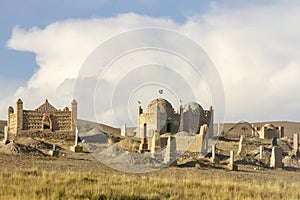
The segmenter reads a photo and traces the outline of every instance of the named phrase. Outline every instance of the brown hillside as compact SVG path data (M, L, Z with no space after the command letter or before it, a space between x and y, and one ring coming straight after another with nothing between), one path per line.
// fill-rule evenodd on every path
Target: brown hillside
M91 122L84 120L78 120L77 125L78 123L79 131L80 133L84 133L86 135L92 135L100 132L100 131L110 135L116 135L114 136L120 135L120 128L116 128L103 124L99 124L95 122Z
M78 125L80 128L80 132L88 133L101 131L105 133L107 133L111 135L120 135L120 128L115 128L108 125L95 123L96 122L91 122L84 120L78 120ZM272 122L257 122L249 123L255 126L263 126L264 124L271 123L275 125L276 126L283 126L285 130L285 136L289 136L290 137L295 133L300 133L300 123L298 122L280 121L274 121L276 122L270 121ZM220 131L235 136L233 135L239 135L242 133L251 134L251 128L249 124L244 122L240 122L242 123L224 123L223 125L223 129ZM0 138L3 134L4 126L8 124L6 120L0 120ZM217 133L217 124L215 124L215 133ZM221 128L222 128L222 124L221 123Z

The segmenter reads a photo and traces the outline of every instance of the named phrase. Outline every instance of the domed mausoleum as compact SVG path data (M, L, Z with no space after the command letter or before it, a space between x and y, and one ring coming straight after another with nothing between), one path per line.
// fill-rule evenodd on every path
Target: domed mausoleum
M284 127L280 126L276 127L272 124L265 124L264 126L260 127L255 127L255 129L257 132L259 136L259 138L264 139L270 139L274 137L280 138L284 137Z
M195 102L188 103L183 106L181 104L176 112L170 102L162 98L158 98L153 100L148 104L147 108L147 112L143 112L143 108L139 105L138 111L137 124L136 135L139 137L152 137L156 133L164 134L165 133L172 133L172 134L183 131L188 132L194 134L198 134L202 125L206 124L211 130L210 132L212 133L213 123L213 110L211 106L209 110L204 110L201 105Z

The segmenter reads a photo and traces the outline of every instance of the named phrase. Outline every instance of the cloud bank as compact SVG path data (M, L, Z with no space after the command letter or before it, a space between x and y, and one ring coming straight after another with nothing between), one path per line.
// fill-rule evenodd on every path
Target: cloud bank
M300 71L300 4L292 1L282 1L272 4L244 7L233 9L215 6L212 10L204 15L195 16L188 16L185 23L178 23L168 18L158 18L129 13L107 18L95 18L83 20L77 19L71 19L50 24L44 28L34 27L28 30L16 26L8 43L9 48L20 51L27 51L35 53L39 68L32 76L24 87L20 87L1 102L2 105L6 105L8 101L14 105L15 100L20 97L24 100L25 108L35 108L47 98L55 105L60 108L68 105L73 95L75 80L82 65L95 48L114 35L137 28L146 27L159 27L177 31L191 38L200 45L215 64L223 82L226 98L226 121L247 120L251 121L270 120L299 120L297 111L300 110L300 94L300 82L298 78ZM79 102L79 118L92 119L96 113L86 112L85 104ZM203 86L203 100L198 100L206 109L210 103L210 98L205 98L208 93ZM104 110L96 117L105 123L112 124L111 120L105 121L105 116L110 111ZM6 108L0 108L1 117L5 119ZM130 65L130 59L124 59L125 65ZM147 59L142 57L138 55L140 60ZM176 89L182 89L174 84ZM166 91L173 98L170 91ZM144 102L144 107L149 102ZM161 74L165 73L162 68Z

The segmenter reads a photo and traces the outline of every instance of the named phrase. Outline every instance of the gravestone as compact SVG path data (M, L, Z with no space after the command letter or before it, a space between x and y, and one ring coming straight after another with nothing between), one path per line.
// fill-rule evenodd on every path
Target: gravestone
M263 155L264 147L263 145L260 146L260 150L259 159L262 160L263 159Z
M71 151L72 151L76 153L79 152L83 152L83 147L78 145L78 139L79 135L78 130L76 127L75 136L75 145L70 147Z
M273 146L277 146L277 137L273 137L271 140L271 145Z
M3 140L4 145L8 144L10 142L8 138L8 126L5 126L4 129L4 142Z
M295 156L299 156L299 134L294 134L293 137L293 153Z
M242 156L243 155L244 157L244 152L243 145L244 137L242 134L240 137L239 146L237 154L238 156Z
M230 159L229 164L232 165L233 165L234 161L234 152L232 151L230 151Z
M254 126L255 125L251 124L251 136L254 137L255 137L255 131Z
M211 162L214 163L218 162L219 160L216 156L216 146L214 145L212 145L212 153Z
M49 155L54 157L58 157L59 156L59 152L60 151L56 150L56 146L57 145L53 144L53 149L49 151Z
M272 151L272 153L270 163L270 167L273 168L282 168L282 151L280 147L278 146L273 146Z
M237 171L238 170L238 166L234 163L234 152L232 151L230 151L230 160L228 165L228 169L232 171Z
M202 125L200 128L200 132L199 134L201 147L200 150L200 155L206 155L208 146L208 137L207 135L208 129L207 125Z
M215 159L216 155L215 157L215 152L216 150L215 145L212 145L212 159Z
M125 137L126 135L126 124L124 124L123 126L122 124L121 131L121 136Z
M164 159L164 163L167 164L171 164L176 165L176 138L172 137L173 136L168 136L167 146L166 146Z

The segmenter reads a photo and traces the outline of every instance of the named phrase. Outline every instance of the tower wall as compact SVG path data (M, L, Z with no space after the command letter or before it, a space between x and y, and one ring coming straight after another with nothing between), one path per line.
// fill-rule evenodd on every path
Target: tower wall
M77 119L77 109L78 109L77 105L78 107L77 102L75 99L73 101L72 99L71 106L72 117L71 122L71 129L74 130L76 129Z
M211 105L210 110L210 118L209 127L208 134L209 138L213 138L214 136L214 111Z
M19 133L17 132L23 129L23 103L21 99L17 99L19 100L16 103L16 129L17 133L15 134Z

